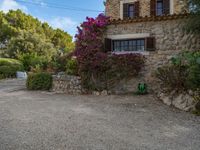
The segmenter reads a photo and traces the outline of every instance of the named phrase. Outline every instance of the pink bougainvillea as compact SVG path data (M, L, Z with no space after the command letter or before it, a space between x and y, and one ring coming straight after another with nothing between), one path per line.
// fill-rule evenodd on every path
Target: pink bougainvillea
M85 89L92 90L97 90L102 91L100 90L109 89L113 85L120 80L128 77L137 75L141 69L144 63L144 57L138 54L111 55L104 51L104 34L107 26L109 22L109 18L101 14L96 18L91 18L87 17L85 22L82 23L80 27L78 27L78 32L76 36L76 46L74 54L77 57L79 74L81 76L82 84Z
M89 51L94 53L102 51L103 47L103 35L109 20L110 19L103 14L100 14L99 16L95 18L91 18L87 17L85 22L82 23L80 27L78 27L78 34L76 34L76 45L75 54L78 58L83 54L87 53Z

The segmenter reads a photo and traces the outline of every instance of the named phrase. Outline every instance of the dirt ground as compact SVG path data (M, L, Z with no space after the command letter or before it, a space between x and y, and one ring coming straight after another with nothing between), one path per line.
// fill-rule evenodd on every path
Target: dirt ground
M150 95L144 96L98 96L84 95L78 96L49 93L47 92L35 92L25 91L24 80L8 80L4 81L0 81L0 150L200 150L200 117L166 106Z

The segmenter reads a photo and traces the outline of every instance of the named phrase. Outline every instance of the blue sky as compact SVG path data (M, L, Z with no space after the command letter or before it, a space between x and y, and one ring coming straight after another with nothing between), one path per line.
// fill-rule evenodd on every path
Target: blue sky
M39 19L44 22L44 21L49 23L52 27L56 28L60 28L66 31L73 36L75 35L76 31L76 27L82 22L85 20L86 16L95 17L101 12L98 11L104 11L104 9L103 0L0 0L0 10L3 10L4 12L8 12L8 10L13 9L13 10L20 9L29 14ZM73 9L74 10L69 10L69 9ZM79 11L74 11L77 10ZM93 11L88 11L91 10Z

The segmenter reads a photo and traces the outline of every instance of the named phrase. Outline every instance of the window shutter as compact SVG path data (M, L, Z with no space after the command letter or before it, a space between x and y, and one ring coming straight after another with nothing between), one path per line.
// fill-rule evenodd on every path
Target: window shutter
M152 16L156 16L156 0L151 0L150 3L150 15Z
M164 13L165 15L169 15L170 13L170 0L163 0L164 9Z
M149 51L155 51L156 49L156 42L155 37L150 37L146 38L146 50Z
M135 9L135 17L139 17L140 9L140 5L139 1L138 1L134 3Z
M128 18L128 3L124 3L123 6L123 19Z
M112 43L112 40L107 38L105 38L104 45L104 51L107 52L112 51L112 45L111 47Z

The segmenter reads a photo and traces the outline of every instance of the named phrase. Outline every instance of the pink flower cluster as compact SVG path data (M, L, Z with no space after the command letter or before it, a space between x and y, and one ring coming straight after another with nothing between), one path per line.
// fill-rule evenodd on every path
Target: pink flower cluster
M75 37L76 37L76 46L75 55L78 57L83 54L88 52L85 51L93 51L94 53L100 51L102 51L103 47L103 34L105 30L109 20L110 19L103 14L101 14L97 16L99 17L93 18L91 18L87 17L85 22L82 23L80 27L78 27L78 32Z

